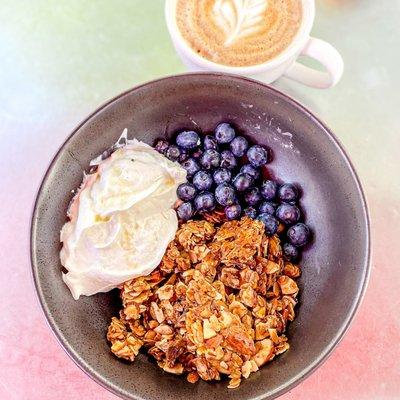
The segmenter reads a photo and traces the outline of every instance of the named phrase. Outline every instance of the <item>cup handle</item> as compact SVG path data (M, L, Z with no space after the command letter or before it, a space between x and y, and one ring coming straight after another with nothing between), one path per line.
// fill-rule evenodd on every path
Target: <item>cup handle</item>
M296 61L289 69L285 71L284 76L311 87L322 89L330 88L338 83L343 73L343 60L339 52L330 44L320 39L310 37L309 41L303 49L301 55L310 57L320 62L325 68L327 72L322 72L306 66Z

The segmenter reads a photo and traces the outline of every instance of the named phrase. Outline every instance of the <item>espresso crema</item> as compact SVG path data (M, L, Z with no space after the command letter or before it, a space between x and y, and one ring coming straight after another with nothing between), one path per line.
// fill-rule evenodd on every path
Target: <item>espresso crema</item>
M176 20L178 28L188 45L201 56L216 63L231 66L247 66L261 64L275 57L281 53L290 45L299 29L302 18L302 9L301 0L178 0L176 8Z

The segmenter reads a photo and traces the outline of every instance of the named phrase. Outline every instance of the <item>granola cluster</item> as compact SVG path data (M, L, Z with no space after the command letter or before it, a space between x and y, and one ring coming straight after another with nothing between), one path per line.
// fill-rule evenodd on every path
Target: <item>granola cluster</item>
M187 374L187 380L193 384L200 378L204 380L220 380L222 375L230 376L229 388L239 387L242 377L246 378L277 355L286 351L290 347L284 333L288 322L295 318L294 308L297 302L298 287L294 279L300 275L299 267L283 259L279 238L275 236L266 237L262 222L245 217L238 221L223 222L222 216L215 213L207 216L206 220L185 222L177 232L174 241L170 243L159 267L148 276L136 278L125 283L121 290L123 308L120 313L120 318L113 317L106 336L112 345L110 350L118 357L133 361L142 347L157 360L158 365L165 371L176 374Z

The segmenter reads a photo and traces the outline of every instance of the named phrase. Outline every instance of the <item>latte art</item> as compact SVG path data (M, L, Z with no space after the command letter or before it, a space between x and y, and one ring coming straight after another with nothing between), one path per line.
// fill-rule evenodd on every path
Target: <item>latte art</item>
M302 15L301 0L177 0L176 17L177 26L183 37L190 47L201 56L216 63L233 66L247 66L263 63L273 58L286 49L293 40L300 27Z
M234 42L242 37L247 36L256 32L262 28L263 20L263 16L266 10L268 2L267 0L255 0L251 1L241 0L236 1L226 0L217 0L213 8L213 14L215 21L226 34L225 47L234 43Z

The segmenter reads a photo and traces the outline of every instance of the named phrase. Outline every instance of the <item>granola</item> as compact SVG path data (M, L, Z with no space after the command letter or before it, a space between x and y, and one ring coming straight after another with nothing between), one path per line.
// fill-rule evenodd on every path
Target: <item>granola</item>
M164 371L175 374L187 374L187 380L193 384L200 378L204 380L220 380L223 375L230 377L229 388L239 387L242 377L246 378L276 356L289 349L288 340L284 333L288 322L295 318L294 310L299 289L295 280L300 274L300 268L284 260L278 236L266 236L262 222L245 217L238 221L225 222L219 213L206 214L205 220L187 222L181 225L157 269L147 276L136 278L125 283L121 289L122 309L119 318L113 317L106 337L111 343L111 350L117 357L133 361L141 348L157 360L158 364Z

